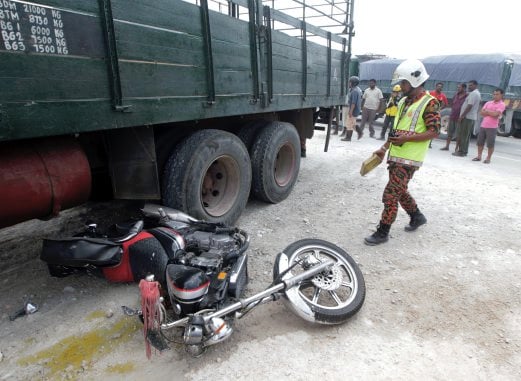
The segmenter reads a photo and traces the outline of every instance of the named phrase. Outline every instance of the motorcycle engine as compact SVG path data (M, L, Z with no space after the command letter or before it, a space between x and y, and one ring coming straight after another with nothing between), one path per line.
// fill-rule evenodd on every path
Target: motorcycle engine
M193 253L195 255L184 257L186 264L201 269L208 274L210 274L221 271L225 255L236 247L236 240L228 234L218 234L201 231L196 231L192 233L184 235L187 245L187 250Z
M202 231L182 232L186 243L185 253L176 259L177 264L170 264L167 271L168 287L172 304L178 305L182 311L181 315L185 315L199 309L210 308L225 298L230 278L226 274L226 268L225 258L228 253L237 248L237 241L229 234L219 234Z

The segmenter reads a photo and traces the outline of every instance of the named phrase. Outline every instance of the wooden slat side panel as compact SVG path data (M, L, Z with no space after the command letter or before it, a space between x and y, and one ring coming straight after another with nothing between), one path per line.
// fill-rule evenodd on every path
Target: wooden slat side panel
M133 25L118 23L116 27L116 35L118 43L118 57L122 60L132 60L195 66L204 68L204 46L201 38L189 35L174 33ZM242 45L220 40L213 41L214 67L219 68L249 70L251 66L250 49L249 45Z
M66 100L96 98L110 98L106 64L105 60L62 56L24 55L8 53L0 53L0 59L2 63L0 67L0 80L2 87L0 94L0 102L41 101L62 99Z
M161 63L166 63L199 66L204 66L204 51L203 42L200 37L184 34L173 33L140 26L121 23L117 23L115 28L119 59L130 60L149 61Z
M249 46L250 42L249 35L248 23L242 20L236 19L223 14L211 11L210 14L210 24L213 41L226 41L245 46Z
M196 36L202 36L201 19L199 7L193 5L182 1L164 0L145 1L141 0L112 0L112 9L113 17L116 22L122 21L152 26L159 29L163 29L185 33Z
M215 80L216 78L216 95L233 95L242 94L246 97L249 97L253 92L253 88L250 71L226 70L220 70L216 72Z
M272 51L273 73L273 90L274 94L302 94L302 41L296 38L292 38L282 32L272 31Z
M185 97L206 95L206 73L204 68L199 67L177 66L178 67L168 65L130 62L120 62L120 75L122 79L122 93L124 98L145 97Z
M273 90L274 94L302 94L302 74L297 72L275 70L273 72Z
M116 0L114 4L116 21L116 37L118 44L118 57L120 61L120 77L122 84L122 93L124 98L148 97L174 97L195 96L205 94L208 88L207 81L205 48L200 28L193 25L201 23L199 8L192 6L169 7L173 1L159 1L152 4L138 4L138 10L129 10ZM244 94L248 95L252 93L251 58L248 23L211 11L210 18L210 27L212 34L213 67L216 93L221 95ZM192 20L188 26L184 20L187 16Z
M120 62L120 69L122 78L135 78L131 80L122 81L122 90L125 98L174 97L181 97L206 96L206 73L204 68L196 67L174 67L167 65L161 65L145 64L130 62ZM252 94L252 85L249 71L243 70L218 70L215 74L215 78L217 86L215 92L219 95L246 94Z

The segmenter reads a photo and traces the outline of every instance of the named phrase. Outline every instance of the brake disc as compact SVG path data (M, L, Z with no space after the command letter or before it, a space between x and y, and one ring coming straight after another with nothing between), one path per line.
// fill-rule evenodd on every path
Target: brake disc
M343 277L342 272L338 263L334 264L328 271L325 271L317 275L312 279L312 283L317 287L326 290L330 291L338 289L341 285Z

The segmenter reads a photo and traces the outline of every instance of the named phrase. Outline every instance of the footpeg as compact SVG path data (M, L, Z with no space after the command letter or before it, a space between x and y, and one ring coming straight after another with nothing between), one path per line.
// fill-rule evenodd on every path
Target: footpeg
M170 348L167 343L158 330L148 330L146 336L147 341L156 349L162 352L162 351L170 349Z

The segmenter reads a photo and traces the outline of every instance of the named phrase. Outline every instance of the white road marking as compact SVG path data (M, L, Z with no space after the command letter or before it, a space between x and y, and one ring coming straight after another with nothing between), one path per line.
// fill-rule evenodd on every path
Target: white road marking
M521 162L521 160L520 159L516 159L502 156L498 155L493 155L497 158L501 158L502 159L514 161L519 162Z

